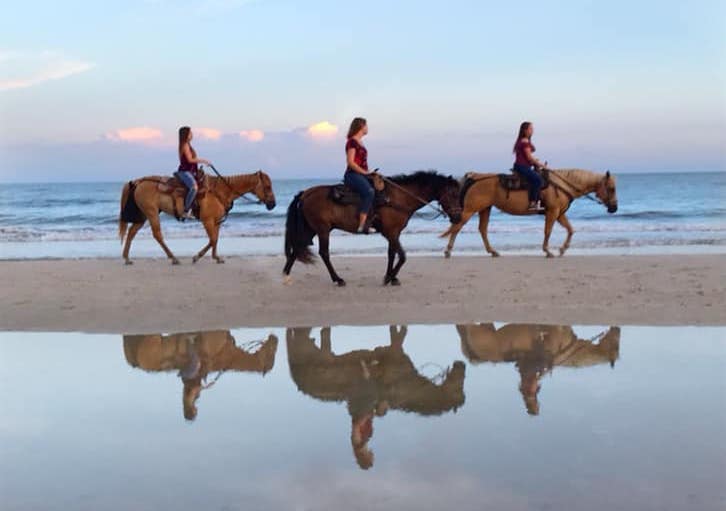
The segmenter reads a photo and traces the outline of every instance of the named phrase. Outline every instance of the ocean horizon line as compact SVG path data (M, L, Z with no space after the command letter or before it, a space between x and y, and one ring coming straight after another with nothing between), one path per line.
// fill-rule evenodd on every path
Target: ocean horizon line
M638 176L636 175L681 174L697 175L704 174L717 174L726 173L726 169L716 170L649 170L627 171L619 171L605 168L617 175ZM36 181L3 181L0 177L0 185L47 185L51 184L56 185L61 184L124 184L128 179L120 180L86 180ZM339 176L335 175L327 176L291 177L282 177L277 179L288 181L319 181L330 180L338 178L342 179L342 172ZM404 171L392 171L390 175L409 172L414 172L422 170L427 171L439 171L443 173L449 173L449 171L431 168L432 169L412 169ZM501 170L501 172L506 172L506 170ZM164 175L173 175L171 173ZM135 178L129 177L130 180Z

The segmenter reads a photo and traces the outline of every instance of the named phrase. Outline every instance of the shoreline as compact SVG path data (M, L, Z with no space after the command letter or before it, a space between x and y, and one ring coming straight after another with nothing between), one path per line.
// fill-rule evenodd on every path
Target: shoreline
M333 286L321 261L308 267L297 262L292 273L293 285L282 284L282 257L229 257L223 266L206 259L194 265L186 259L177 267L160 258L137 259L134 266L124 266L119 259L70 259L1 261L0 331L70 331L114 333L178 332L225 328L291 326L470 323L484 321L579 325L726 325L726 258L720 255L567 256L548 260L541 256L473 257L411 256L400 274L402 287L381 286L386 258L382 256L333 257L333 264L348 284L344 289Z

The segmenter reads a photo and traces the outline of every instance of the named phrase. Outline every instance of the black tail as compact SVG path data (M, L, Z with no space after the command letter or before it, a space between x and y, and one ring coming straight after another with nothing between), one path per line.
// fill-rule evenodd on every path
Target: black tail
M307 222L302 211L302 202L301 197L303 192L299 192L295 197L288 208L286 223L285 244L285 255L289 258L295 258L305 264L309 264L314 262L314 255L308 247L312 245L312 241L315 233Z

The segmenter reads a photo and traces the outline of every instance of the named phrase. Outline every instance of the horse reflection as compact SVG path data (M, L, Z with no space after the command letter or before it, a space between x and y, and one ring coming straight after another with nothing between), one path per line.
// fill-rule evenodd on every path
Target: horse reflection
M227 371L267 373L273 367L278 340L276 336L270 334L265 341L252 342L242 347L236 345L235 339L228 330L220 330L190 333L138 335L123 335L123 341L125 357L130 366L153 372L177 371L183 383L183 413L186 420L193 421L197 415L196 403L202 391L214 385L221 375ZM211 381L207 382L208 375L214 372L218 373Z
M538 395L541 386L540 380L544 374L552 371L555 366L582 367L608 363L613 367L619 355L620 327L612 327L598 336L598 342L578 338L571 326L536 325L532 324L509 324L497 329L490 322L480 324L457 325L463 353L471 363L492 362L514 362L520 374L520 389L528 414L538 415L540 409Z
M287 330L287 350L291 376L300 391L319 400L328 401L345 401L351 418L351 442L353 453L360 468L367 469L372 466L375 457L367 445L373 434L373 416L382 417L391 409L417 413L424 416L441 414L462 406L464 402L463 386L465 371L463 362L457 361L441 375L443 380L438 384L421 375L403 350L403 342L407 333L407 327L390 326L390 345L378 347L372 350L356 350L340 355L333 354L331 347L330 328L322 328L320 334L321 346L317 347L310 328L292 328Z

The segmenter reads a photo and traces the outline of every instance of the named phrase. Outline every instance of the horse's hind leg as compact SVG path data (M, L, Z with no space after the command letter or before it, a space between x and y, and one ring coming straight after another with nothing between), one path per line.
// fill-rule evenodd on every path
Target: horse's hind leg
M390 284L396 286L400 285L400 281L398 280L397 276L401 268L406 261L406 254L397 236L392 242L395 248L398 255L398 260L392 271Z
M448 258L451 256L456 237L462 228L475 212L476 211L464 210L462 213L461 221L457 224L451 226L448 231L444 235L449 233L449 239L448 243L444 252L445 257Z
M500 254L495 250L491 246L488 239L488 224L491 212L491 206L479 212L479 229L486 251L494 257L499 257Z
M557 220L567 231L567 236L563 244L559 250L559 255L563 256L570 245L571 240L574 233L574 230L564 212Z
M155 239L163 249L167 256L173 262L171 263L175 265L179 264L179 261L174 255L165 243L163 237L160 224L160 220L158 214L150 214L147 212L145 212L150 223L153 235Z
M296 259L295 255L287 255L286 263L283 269L283 283L287 285L292 284L292 278L290 277L290 273L293 265Z
M339 286L345 286L346 284L344 280L338 276L333 267L329 255L329 231L325 230L318 234L319 248L319 254L323 260L329 272L331 279Z
M125 264L130 265L134 263L129 259L130 248L133 240L138 231L142 228L145 222L132 224L127 234L125 242L122 256L125 262Z

